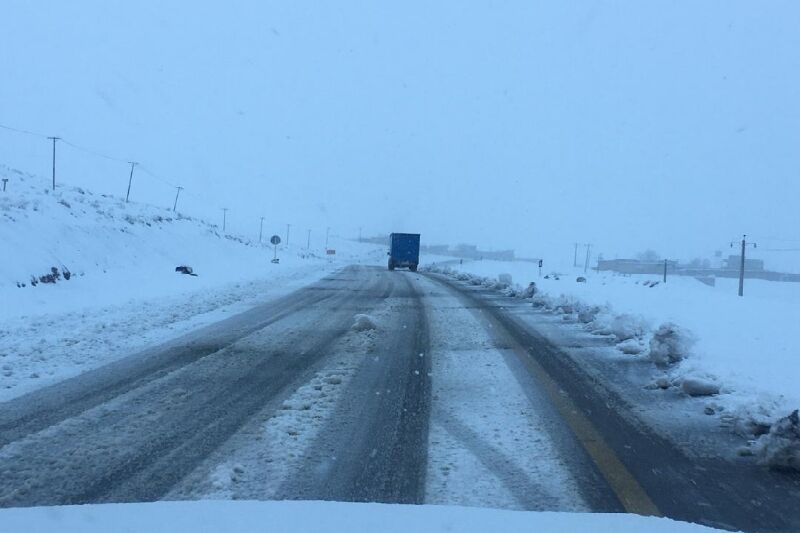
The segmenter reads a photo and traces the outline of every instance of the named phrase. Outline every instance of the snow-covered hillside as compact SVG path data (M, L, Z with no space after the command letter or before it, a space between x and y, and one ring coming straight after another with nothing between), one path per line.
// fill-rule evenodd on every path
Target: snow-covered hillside
M13 186L0 195L0 391L0 401L89 368L216 319L319 278L346 262L384 262L384 248L341 240L330 241L337 253L332 259L321 249L278 246L279 264L272 263L273 247L223 233L217 226L161 208L134 203L76 188L60 186L52 192L44 179L0 166L0 178L9 177ZM191 266L196 277L175 272L177 266ZM265 223L265 240L271 235Z
M591 349L591 353L612 365L625 358L631 361L653 361L652 372L645 375L646 382L630 383L631 372L621 381L623 389L632 385L683 397L710 398L683 404L690 410L715 416L738 432L755 437L800 406L800 390L797 379L798 359L796 325L800 312L800 284L747 280L744 299L737 296L737 280L720 278L712 287L690 277L671 276L665 284L658 275L627 276L570 269L559 272L544 271L540 278L536 264L523 262L480 261L436 265L429 259L427 267L479 285L499 287L500 275L520 292L532 281L536 284L535 306L554 315L553 324L612 339L613 350ZM549 332L558 337L559 326Z

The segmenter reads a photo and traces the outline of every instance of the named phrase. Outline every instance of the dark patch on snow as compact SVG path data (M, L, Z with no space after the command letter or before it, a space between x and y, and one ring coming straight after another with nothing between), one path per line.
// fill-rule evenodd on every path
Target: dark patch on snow
M797 409L788 416L780 419L773 425L768 434L761 436L757 444L757 451L760 463L768 466L773 469L779 470L800 471L800 416Z
M193 271L192 267L184 265L183 265L175 267L175 272L178 272L187 275L194 276L198 276Z
M32 274L29 283L31 287L35 287L40 284L54 284L63 278L65 281L71 280L72 274L67 267L62 266L61 272L57 267L51 267L49 272L45 274L37 276ZM23 288L28 285L24 282L16 282L16 286L19 288Z

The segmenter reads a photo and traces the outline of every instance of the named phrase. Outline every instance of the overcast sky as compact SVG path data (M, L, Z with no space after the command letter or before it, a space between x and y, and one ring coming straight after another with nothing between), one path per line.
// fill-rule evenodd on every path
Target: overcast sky
M229 207L234 230L255 233L261 214L276 231L291 222L297 232L331 226L341 234L416 231L428 242L471 242L494 248L514 247L522 253L571 248L572 241L592 242L608 256L625 256L650 247L667 256L689 257L716 249L745 232L773 246L800 247L800 3L743 1L485 2L217 2L113 1L37 2L4 0L0 20L0 124L52 135L124 160L135 159L167 182L186 187L180 206L189 214L221 218L220 207ZM126 164L102 159L65 147L59 148L59 177L68 183L124 196L128 172ZM0 130L0 162L48 177L51 149L46 140ZM132 198L172 207L173 189L141 173L135 178Z

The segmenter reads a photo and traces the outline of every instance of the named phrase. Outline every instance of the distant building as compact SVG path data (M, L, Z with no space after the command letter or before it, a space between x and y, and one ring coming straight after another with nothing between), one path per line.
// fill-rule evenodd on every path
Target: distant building
M627 274L659 274L663 273L664 267L664 261L644 261L636 259L614 259L612 260L598 260L597 271L610 271ZM667 266L669 272L673 272L677 266L677 261L666 260Z
M422 246L423 250L431 254L444 255L449 251L449 246L445 244L446 245L432 245Z
M764 271L765 269L764 261L760 259L749 259L745 258L745 263L744 267L745 271L750 272ZM727 269L732 269L739 270L741 267L741 255L730 255L726 262Z
M511 250L489 251L478 251L479 255L485 259L489 259L505 261L515 261L515 252L512 248Z
M457 245L454 250L457 254L465 256L472 257L477 256L478 253L476 245L466 244L461 243Z

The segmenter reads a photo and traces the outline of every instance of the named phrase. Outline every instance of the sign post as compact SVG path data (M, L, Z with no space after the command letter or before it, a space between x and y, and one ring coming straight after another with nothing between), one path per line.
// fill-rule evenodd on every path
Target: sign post
M277 235L273 235L270 240L271 244L273 244L274 248L274 256L271 262L276 264L279 263L279 259L277 257L277 245L280 244L281 240L279 236Z
M539 274L540 279L542 274L543 260L541 259L539 259L538 264Z

